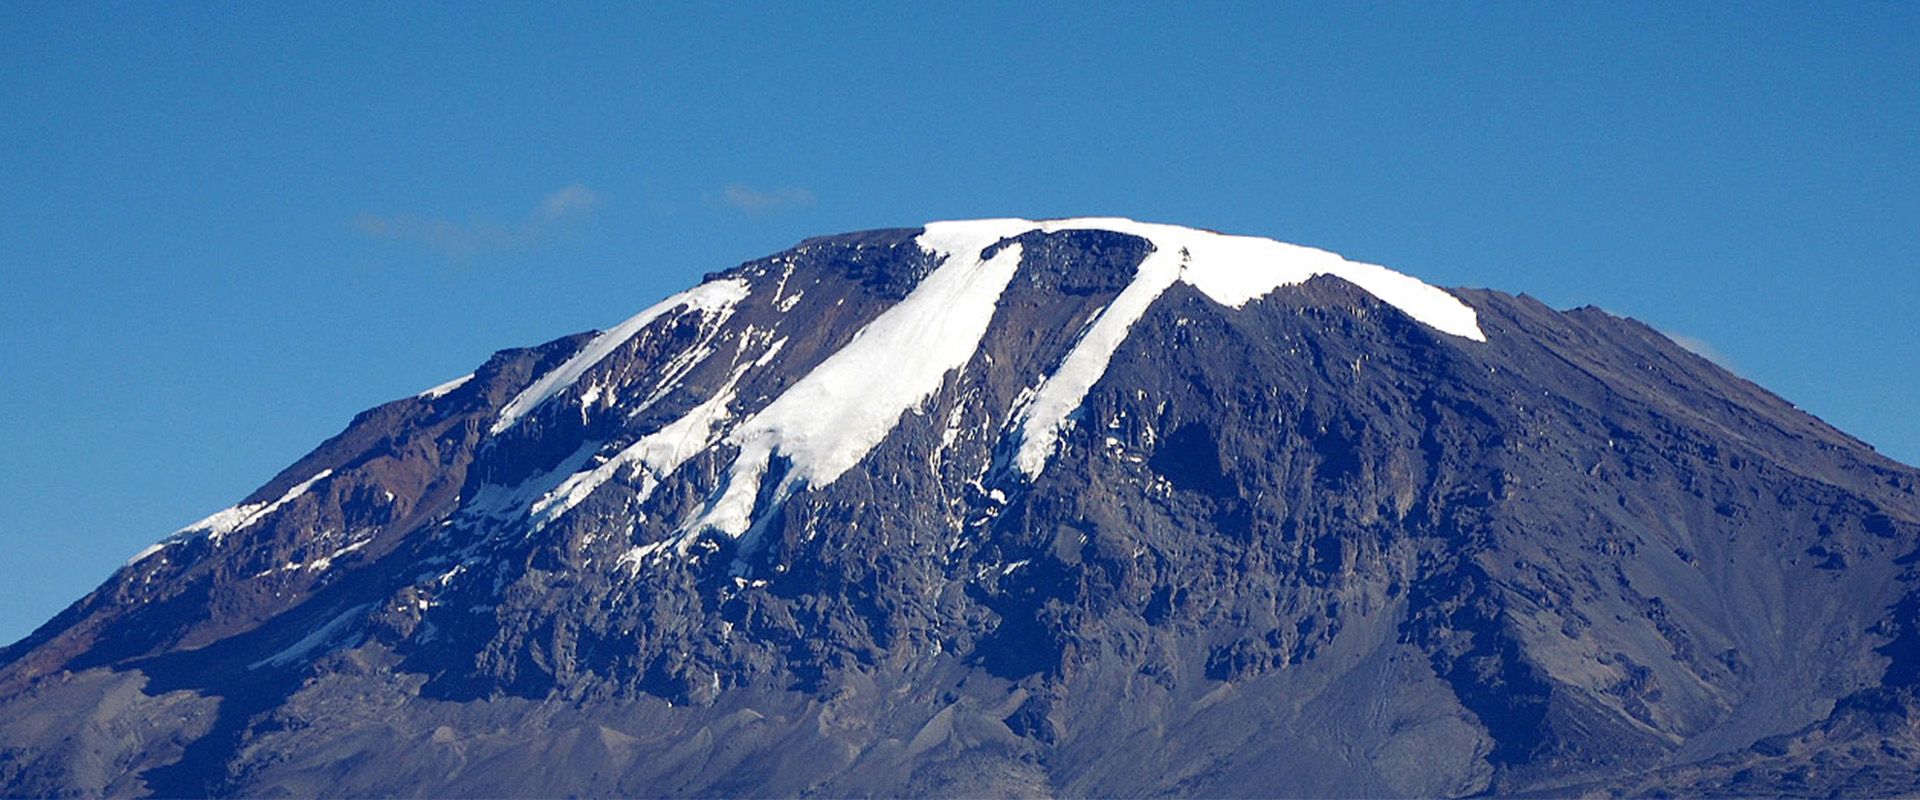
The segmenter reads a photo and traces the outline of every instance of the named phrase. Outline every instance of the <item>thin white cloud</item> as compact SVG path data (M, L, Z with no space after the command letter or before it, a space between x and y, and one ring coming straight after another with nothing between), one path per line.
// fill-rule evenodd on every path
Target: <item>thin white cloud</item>
M444 219L426 218L410 214L386 215L364 213L355 218L355 228L362 236L379 241L416 244L447 257L463 259L486 253L516 249L524 244L524 237L511 228L478 221L462 223Z
M549 220L556 220L567 217L584 215L592 212L601 200L600 195L582 184L576 182L556 191L543 200L537 213L538 217Z
M815 194L808 189L797 187L788 187L770 190L763 190L737 183L726 186L722 192L721 199L729 206L752 216L810 206L817 201Z
M1661 332L1674 342L1683 348L1712 362L1730 372L1738 372L1729 358L1719 351L1706 340L1695 337L1663 330Z
M505 224L479 219L464 222L406 214L385 215L370 213L360 214L354 221L355 230L364 237L380 241L414 244L456 260L515 250L530 246L552 233L563 220L589 215L601 203L601 195L579 183L573 183L548 195L517 223Z

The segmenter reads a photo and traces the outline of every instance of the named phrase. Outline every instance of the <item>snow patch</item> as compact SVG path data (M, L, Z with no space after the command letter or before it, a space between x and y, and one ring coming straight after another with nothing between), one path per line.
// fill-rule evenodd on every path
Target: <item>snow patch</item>
M442 397L458 389L476 377L474 373L470 373L429 389L416 395L417 398L430 400Z
M926 228L951 238L1008 238L1032 231L1105 230L1147 238L1159 253L1188 252L1178 277L1224 305L1237 308L1280 287L1297 284L1321 274L1343 278L1436 330L1476 341L1486 341L1473 309L1442 289L1378 265L1349 261L1333 252L1259 237L1233 235L1172 225L1140 222L1119 217L1092 217L1037 221L1002 219L931 223Z
M713 281L672 296L598 335L562 365L543 376L520 393L504 407L490 431L495 436L513 427L523 417L548 399L569 387L585 373L657 318L682 307L712 312L726 312L749 295L749 285L745 279L734 278Z
M950 371L962 367L978 348L1005 289L1020 264L1021 249L1017 244L1004 247L985 259L982 251L1032 225L1016 219L982 223L933 223L915 240L921 248L943 260L904 298L858 331L851 341L726 437L740 449L719 491L704 512L685 527L681 548L700 530L714 529L738 538L751 526L765 473L776 454L786 460L789 467L770 498L777 505L801 485L823 486L838 478L888 435L902 414L936 392Z
M148 546L136 554L126 562L125 566L129 567L141 561L171 545L175 544L179 541L170 538Z
M639 500L644 501L662 481L688 459L710 447L716 439L713 431L730 417L729 406L734 399L738 382L751 368L763 365L772 359L785 344L786 338L775 342L756 362L738 367L712 396L674 421L643 437L594 469L576 473L533 504L530 510L537 530L569 511L625 468L642 481L636 490Z
M167 546L197 535L207 536L217 545L225 536L251 526L307 492L313 485L330 476L333 471L329 467L291 488L280 498L269 503L242 504L227 508L176 532L167 539L144 550L128 564L134 563Z
M371 605L362 604L347 610L291 645L264 659L250 664L247 669L252 670L265 666L281 667L305 658L311 653L322 648L346 645L346 638L351 635L350 626L357 621L355 616L363 614Z
M469 518L483 517L497 519L516 517L584 467L594 456L603 443L588 440L551 470L511 486L488 483L482 486L461 506L460 513Z
M948 415L943 431L938 455L943 456L957 440L963 424L965 411L967 407L966 398L963 397L955 401Z
M333 564L334 560L363 548L372 542L371 538L362 538L325 556L321 557L309 562L290 562L280 567L278 571L283 572L290 572L302 570L319 571L330 569ZM271 573L260 573L263 575Z

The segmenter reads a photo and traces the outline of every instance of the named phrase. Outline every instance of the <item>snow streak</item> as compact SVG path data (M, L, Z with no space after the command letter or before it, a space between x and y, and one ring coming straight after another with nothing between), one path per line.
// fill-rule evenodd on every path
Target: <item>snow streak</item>
M777 453L789 466L770 499L776 505L800 486L823 486L837 479L890 433L902 414L936 392L949 372L964 365L974 354L1020 261L1021 247L1009 244L985 259L982 251L1018 231L1017 225L935 223L927 226L916 243L944 260L908 296L868 323L845 346L728 435L727 441L740 449L723 486L705 511L686 528L688 535L712 528L735 537L743 535L756 517L756 503L767 468Z
M217 546L224 537L253 525L304 494L314 485L332 474L332 469L325 469L291 488L280 498L269 503L240 504L222 510L176 532L165 539L142 550L127 562L128 567L167 547L195 536L206 536Z
M495 436L511 428L521 419L544 402L569 387L587 371L659 317L682 306L712 312L726 311L746 297L749 291L748 283L743 279L734 278L713 281L672 296L597 336L567 361L529 386L506 405L490 430Z

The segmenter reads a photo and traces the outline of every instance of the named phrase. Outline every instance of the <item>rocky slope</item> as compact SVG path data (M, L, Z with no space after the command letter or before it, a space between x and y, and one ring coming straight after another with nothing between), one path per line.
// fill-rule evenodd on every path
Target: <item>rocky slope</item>
M609 330L497 354L468 378L371 410L239 504L161 542L27 639L0 651L0 793L11 795L1040 795L1888 794L1920 792L1914 689L1919 670L1920 475L1630 320L1489 291L1441 289L1309 248L1121 220L994 220L828 237L725 271Z

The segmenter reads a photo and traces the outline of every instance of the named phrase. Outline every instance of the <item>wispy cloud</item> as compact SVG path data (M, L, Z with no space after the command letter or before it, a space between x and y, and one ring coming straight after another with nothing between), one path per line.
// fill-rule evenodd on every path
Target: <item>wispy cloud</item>
M549 221L591 213L602 199L596 192L579 183L573 183L551 194L543 200L536 214L537 218Z
M811 206L818 200L812 191L798 187L787 187L769 190L758 189L744 184L734 183L723 188L720 199L727 205L751 216Z
M590 215L602 200L600 195L582 184L573 183L548 195L518 222L502 223L480 219L463 222L402 213L389 215L363 213L353 221L356 231L367 238L390 242L414 244L456 260L515 250L529 246L554 232L561 221Z
M1674 342L1683 348L1710 361L1728 371L1738 373L1731 360L1707 341L1700 338L1663 330L1661 332Z

